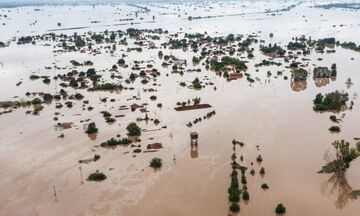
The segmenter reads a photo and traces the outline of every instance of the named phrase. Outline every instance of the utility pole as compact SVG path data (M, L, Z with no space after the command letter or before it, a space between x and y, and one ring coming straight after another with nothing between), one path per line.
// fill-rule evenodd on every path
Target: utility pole
M79 166L80 175L81 179L80 184L81 184L85 183L83 181L82 168L83 167Z
M53 194L55 201L56 203L57 201L57 195L55 185L53 185L54 194Z

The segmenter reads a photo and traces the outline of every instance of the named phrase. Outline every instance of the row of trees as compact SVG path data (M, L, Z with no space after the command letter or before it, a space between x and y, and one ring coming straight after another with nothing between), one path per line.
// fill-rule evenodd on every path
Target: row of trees
M132 122L128 124L127 129L126 127L128 136L141 136L141 128L134 122ZM91 122L93 123L90 123L85 131L85 133L89 134L93 134L98 132L98 129L95 123L96 122ZM109 143L107 144L112 145L114 145L114 143L123 144L124 144L125 140L117 141L118 140L113 140Z
M334 92L328 93L324 95L320 94L322 93L317 94L315 99L313 101L314 105L313 109L316 111L340 111L342 107L346 105L346 103L349 99L348 93L336 91Z

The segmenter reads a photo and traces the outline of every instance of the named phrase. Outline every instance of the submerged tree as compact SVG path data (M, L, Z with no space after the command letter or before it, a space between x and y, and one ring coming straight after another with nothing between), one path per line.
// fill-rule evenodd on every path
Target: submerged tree
M192 98L194 105L199 105L201 101L201 98L199 97L197 97L193 99Z
M97 133L98 132L98 128L96 126L95 122L93 122L89 124L87 129L86 129L85 133L90 134Z
M350 163L358 157L360 156L360 144L355 148L350 146L349 142L343 140L339 141L334 141L332 144L335 150L335 157L328 154L325 155L325 159L327 162L322 168L319 172L320 173L332 174L330 178L324 183L321 189L322 193L327 193L328 190L331 194L336 193L338 197L335 203L335 207L342 209L349 201L357 198L356 194L357 190L353 191L351 187L346 179L345 174L346 170L350 167Z
M196 77L192 82L194 88L197 89L201 89L202 87L201 83L199 79L199 78Z
M87 179L89 181L94 181L99 182L104 180L108 177L106 175L101 172L97 171L95 172L90 174Z
M127 129L129 137L130 136L141 136L141 128L134 122L130 122L132 123L129 123L126 129Z
M150 165L149 166L155 169L157 169L161 168L162 164L162 159L160 158L154 158L150 161Z
M346 170L346 169L350 167L350 163L358 157L360 156L360 145L356 148L351 148L349 142L347 142L343 140L339 141L334 141L332 144L335 149L335 159L331 159L331 156L327 154L325 156L325 160L328 162L322 168L319 172L320 173L324 173L329 174L333 173L339 175L344 175Z
M275 211L277 214L281 214L281 215L286 213L286 207L281 203L280 203L276 206Z
M348 93L336 91L334 92L333 92L325 94L325 96L320 93L316 95L315 99L313 101L314 105L313 109L316 111L340 111L342 107L346 105L346 103L349 99Z

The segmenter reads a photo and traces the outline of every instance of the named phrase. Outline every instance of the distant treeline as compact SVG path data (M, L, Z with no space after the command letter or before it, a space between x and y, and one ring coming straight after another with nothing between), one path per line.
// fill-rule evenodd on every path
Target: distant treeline
M86 5L109 4L118 4L125 3L136 4L159 3L169 3L173 4L192 3L190 2L197 3L203 3L224 2L229 2L229 0L4 0L0 0L0 8L13 8L20 7L33 6L58 5ZM232 2L236 2L236 1L240 2L246 0L230 0ZM298 0L299 2L304 0ZM279 0L272 0L275 1ZM260 0L258 1L264 1Z
M313 7L317 8L330 9L334 8L347 9L359 10L360 8L360 3L329 3L331 4L316 5Z

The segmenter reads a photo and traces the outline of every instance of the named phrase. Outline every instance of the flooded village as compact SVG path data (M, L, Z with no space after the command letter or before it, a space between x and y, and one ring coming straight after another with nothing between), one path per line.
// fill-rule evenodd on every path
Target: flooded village
M353 216L360 213L360 107L358 95L360 90L360 3L327 1L186 1L130 1L0 2L0 172L0 215L28 216L43 215L246 215L308 215Z

